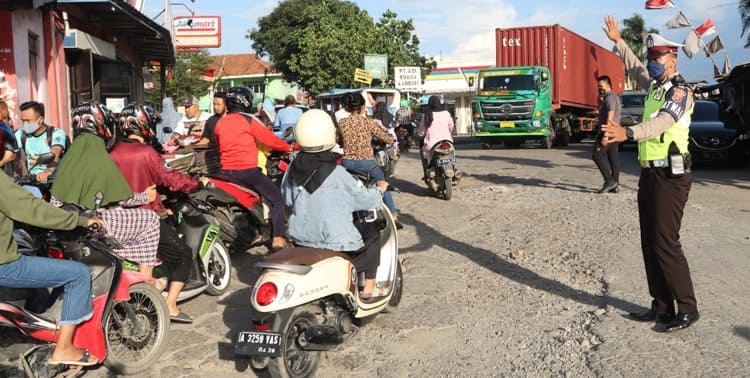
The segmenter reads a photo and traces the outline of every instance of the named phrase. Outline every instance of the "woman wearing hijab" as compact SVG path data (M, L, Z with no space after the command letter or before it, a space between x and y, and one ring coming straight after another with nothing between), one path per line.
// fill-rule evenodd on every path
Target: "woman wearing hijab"
M371 178L380 185L387 184L384 173L376 163L373 154L372 142L373 138L388 144L393 143L394 138L387 134L372 120L366 117L365 99L361 96L357 95L352 97L348 104L347 110L351 115L340 121L338 130L341 148L345 149L342 164L345 168L368 172ZM383 200L390 211L398 229L404 228L398 219L398 212L389 190L383 195Z
M170 97L165 97L162 101L162 121L157 127L157 138L160 143L164 143L168 142L171 136L172 132L166 133L162 130L167 126L172 130L174 130L182 116L176 110L174 106L173 101Z
M426 169L430 153L433 146L444 139L453 142L452 134L454 129L454 122L452 116L446 109L440 97L435 95L429 97L427 109L425 111L416 134L423 138L422 153L422 161L423 169Z
M90 102L73 109L71 125L74 131L74 140L70 148L56 170L51 191L53 204L74 203L90 210L100 207L99 214L107 224L107 234L117 240L124 247L114 251L127 260L138 263L140 272L152 277L153 266L159 263L156 256L160 234L160 226L158 214L152 210L130 208L150 203L156 198L157 192L153 186L142 193L134 194L129 185L108 153L105 142L111 139L115 121L110 111L104 106L96 102ZM101 193L104 197L96 203L97 193Z
M301 151L292 162L282 182L282 194L288 207L293 210L289 220L289 234L293 242L300 246L346 252L356 252L364 247L364 242L352 219L352 212L382 207L382 198L388 184L384 181L379 181L376 188L362 187L344 168L337 165L335 156L331 150L336 144L336 132L332 117L322 110L312 109L303 114L295 127L295 135ZM371 297L375 287L375 279L379 258L379 243L373 243L374 247L356 256L353 261L358 271L365 272L365 283L361 298Z

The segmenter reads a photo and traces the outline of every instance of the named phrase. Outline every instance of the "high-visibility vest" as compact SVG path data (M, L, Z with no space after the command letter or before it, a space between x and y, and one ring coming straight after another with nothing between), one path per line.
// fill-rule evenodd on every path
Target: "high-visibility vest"
M691 106L676 123L659 136L638 142L638 159L648 161L662 160L668 158L668 151L670 144L674 141L682 155L688 154L689 127L693 110ZM660 110L666 101L667 94L673 85L671 81L663 85L652 84L649 90L647 98L644 107L644 119L651 119L657 116ZM684 87L686 96L692 96L692 92L686 87Z

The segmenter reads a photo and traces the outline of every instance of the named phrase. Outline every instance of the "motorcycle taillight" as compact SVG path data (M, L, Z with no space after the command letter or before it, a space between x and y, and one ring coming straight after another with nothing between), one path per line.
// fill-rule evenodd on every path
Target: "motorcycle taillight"
M446 141L441 143L438 148L443 149L450 149L452 148L452 144Z
M64 259L64 255L62 250L57 248L48 248L48 250L47 252L49 257L51 258L60 259Z
M270 329L270 324L268 323L258 322L254 322L253 326L254 330L259 331L269 331Z
M266 306L272 303L275 299L277 295L278 291L276 285L270 282L265 282L257 289L256 294L256 302L261 306Z

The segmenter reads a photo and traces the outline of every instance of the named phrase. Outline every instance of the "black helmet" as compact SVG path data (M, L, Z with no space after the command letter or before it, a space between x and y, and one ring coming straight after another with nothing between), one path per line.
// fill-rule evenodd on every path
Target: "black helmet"
M231 87L226 93L226 105L228 112L233 113L241 112L246 113L252 113L252 104L254 96L252 90L246 87Z
M162 118L159 112L147 105L139 104L131 104L122 109L119 115L118 124L121 134L125 137L132 135L136 135L142 137L147 144L155 137L156 133L155 131L158 124L162 122Z
M113 137L112 131L115 126L115 119L111 111L104 105L95 101L86 102L71 110L71 124L74 134L74 138L83 133L92 133L108 141Z

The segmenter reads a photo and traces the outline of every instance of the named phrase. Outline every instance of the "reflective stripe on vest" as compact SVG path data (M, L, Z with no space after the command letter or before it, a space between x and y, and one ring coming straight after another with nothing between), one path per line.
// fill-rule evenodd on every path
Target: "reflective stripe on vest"
M652 161L666 159L668 156L668 147L673 140L682 154L688 154L689 127L693 110L692 106L676 123L659 136L651 139L640 141L638 144L638 159ZM667 93L671 87L671 82L664 86L652 85L649 91L644 108L643 119L651 119L656 117L666 100ZM692 91L687 91L688 95L692 95Z

